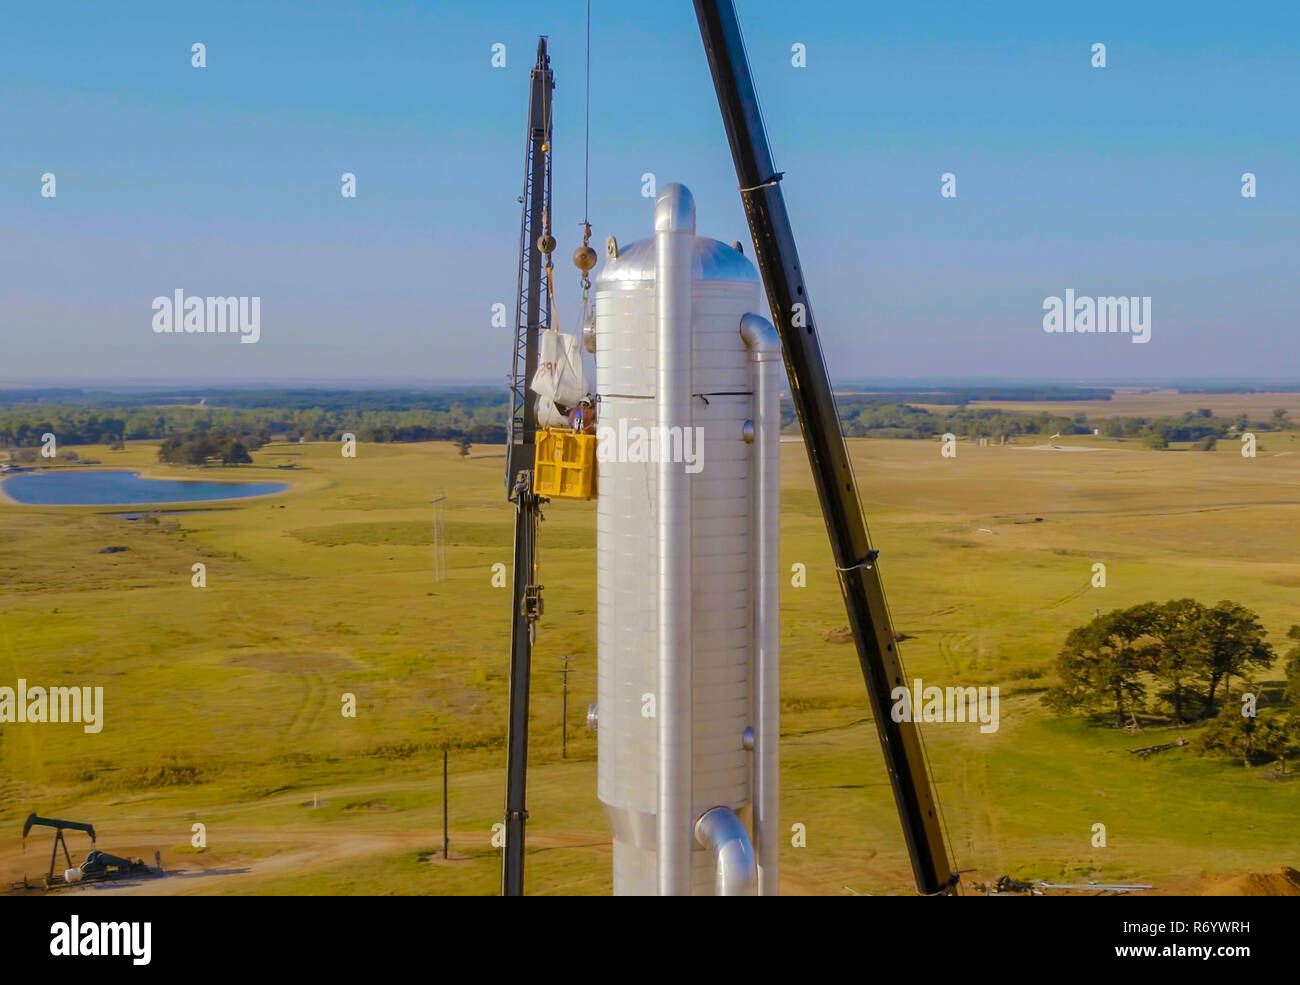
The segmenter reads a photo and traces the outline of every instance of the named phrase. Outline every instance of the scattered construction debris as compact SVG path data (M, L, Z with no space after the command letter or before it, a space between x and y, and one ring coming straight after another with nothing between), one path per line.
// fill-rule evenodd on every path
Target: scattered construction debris
M1050 883L1040 880L1035 883L1036 887L1047 890L1086 892L1115 893L1119 894L1151 890L1154 886L1146 884L1104 884L1095 882L1072 884L1064 884Z
M1106 884L1095 882L1069 884L1048 882L1044 880L1024 881L1015 879L1007 875L1002 875L992 886L977 883L972 887L986 895L998 896L1011 895L1027 895L1040 896L1047 895L1048 891L1065 892L1122 894L1150 890L1154 886L1143 884Z
M1180 738L1172 742L1129 750L1131 754L1137 755L1144 759L1148 758L1152 754L1174 748L1187 746L1189 741L1185 738Z
M1029 883L1016 880L1006 875L1002 875L998 880L994 887L994 892L1032 893L1034 889L1033 885Z

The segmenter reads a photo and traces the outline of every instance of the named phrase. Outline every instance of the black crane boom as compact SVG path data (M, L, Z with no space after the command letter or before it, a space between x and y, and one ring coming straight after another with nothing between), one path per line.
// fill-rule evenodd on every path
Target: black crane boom
M895 686L911 686L905 681L884 595L877 556L870 543L845 444L788 215L762 121L733 0L693 0L739 182L743 202L775 326L780 334L793 401L799 418L832 548L853 636L910 855L917 889L922 895L951 894L957 882L949 863L917 725L892 721L890 693Z
M533 628L542 611L541 586L534 584L536 532L544 500L534 492L535 406L528 385L538 366L538 332L551 326L551 309L548 280L542 276L551 264L550 251L543 253L539 240L550 235L548 226L551 203L551 112L553 81L545 36L538 41L537 61L531 72L522 215L514 361L511 383L512 403L507 450L506 486L508 498L516 507L511 594L512 609L505 826L505 842L502 859L502 896L522 896L525 842L530 675Z

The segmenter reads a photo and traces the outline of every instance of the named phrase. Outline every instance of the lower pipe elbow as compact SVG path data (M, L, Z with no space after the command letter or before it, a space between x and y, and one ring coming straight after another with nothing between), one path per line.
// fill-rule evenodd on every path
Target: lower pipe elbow
M698 843L713 853L716 864L715 894L719 896L753 896L757 886L757 866L755 853L746 828L734 811L726 807L714 807L703 814L695 823L695 836Z

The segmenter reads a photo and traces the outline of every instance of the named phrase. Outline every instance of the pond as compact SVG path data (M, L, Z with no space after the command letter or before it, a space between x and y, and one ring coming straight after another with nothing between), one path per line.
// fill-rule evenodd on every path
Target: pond
M287 484L264 482L223 482L203 480L144 479L138 472L119 470L60 470L24 472L0 481L0 492L17 503L25 505L134 505L238 499L278 493L290 488Z

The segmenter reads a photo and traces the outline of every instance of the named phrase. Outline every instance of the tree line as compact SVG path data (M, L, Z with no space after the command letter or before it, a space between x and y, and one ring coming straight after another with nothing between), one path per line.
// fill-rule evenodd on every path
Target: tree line
M378 410L306 408L239 408L186 405L141 407L91 408L70 406L18 405L0 411L0 448L20 449L40 445L43 433L55 433L60 445L106 444L115 447L127 440L183 439L197 432L284 435L288 440L337 441L343 433L351 433L364 442L453 441L465 438L476 444L503 444L506 439L506 408L499 398L497 404L468 405L454 402L445 409Z
M114 408L118 410L204 404L210 406L242 409L329 410L405 410L421 408L437 411L503 405L505 398L502 386L464 386L446 385L438 387L368 388L362 389L297 387L201 387L182 391L161 389L157 387L97 388L71 388L67 387L0 389L0 407L47 408L72 407L87 409Z
M1091 435L1095 429L1105 437L1141 439L1149 447L1164 449L1176 442L1193 442L1203 450L1212 450L1216 440L1239 432L1285 430L1295 426L1285 409L1275 409L1268 418L1252 421L1244 414L1231 418L1215 417L1210 409L1199 409L1180 416L1149 417L1112 417L1093 420L1081 412L1070 416L1043 412L1031 413L983 407L960 407L942 411L889 401L877 395L848 395L835 398L845 436L926 439L949 433L968 439L989 438L996 441L1024 435ZM782 423L795 423L792 406Z
M101 444L118 445L127 440L163 440L201 430L266 431L292 440L336 440L347 431L368 442L453 441L468 440L475 444L504 444L509 405L498 389L425 393L410 391L283 391L280 405L252 406L256 401L276 401L277 391L221 391L230 404L165 403L95 406L74 390L71 403L0 403L0 449L38 446L44 433L55 433L61 445ZM1094 429L1108 437L1141 439L1151 447L1164 448L1175 442L1192 442L1209 451L1217 440L1237 432L1287 429L1295 426L1284 409L1277 409L1266 419L1251 421L1245 414L1232 418L1215 417L1209 409L1200 409L1175 418L1113 417L1092 421L1082 412L1071 416L958 405L940 410L916 406L890 394L841 394L835 399L844 433L851 437L930 439L949 432L964 438L1010 439L1021 435L1091 435ZM787 397L782 403L782 427L796 428L794 406ZM922 395L931 402L943 404L942 394Z

